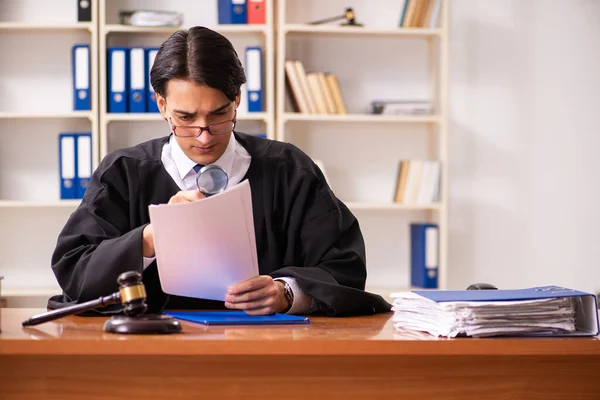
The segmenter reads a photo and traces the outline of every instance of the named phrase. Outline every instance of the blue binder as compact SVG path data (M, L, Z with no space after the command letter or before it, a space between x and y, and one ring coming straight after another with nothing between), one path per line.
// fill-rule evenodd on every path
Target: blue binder
M145 76L146 70L145 61L146 63L145 49L140 47L133 47L129 49L128 61L128 74L127 81L129 82L128 89L128 96L129 112L136 113L144 113L146 110L146 81Z
M122 47L112 47L107 49L107 63L108 77L107 81L108 105L107 103L109 113L124 113L128 111L127 96L128 85L127 78L128 52L126 48Z
M562 334L559 336L597 336L600 332L600 327L598 317L598 305L596 295L558 286L542 286L538 287L512 290L416 290L412 292L436 302L475 301L512 301L529 300L549 298L572 297L578 298L578 304L575 318L577 331L570 333ZM543 334L533 334L528 336L546 336ZM555 337L560 335L552 334Z
M158 113L159 111L156 100L156 94L150 82L150 72L152 68L156 55L159 49L157 48L145 48L145 71L146 87L147 91L146 96L146 111Z
M414 223L410 225L410 237L411 285L413 287L432 289L438 288L439 249L438 238L438 228L437 224L429 223Z
M263 111L262 78L262 47L246 47L246 63L247 83L246 81L247 96L248 112L259 112Z
M218 24L247 24L247 0L218 0Z
M79 199L83 199L91 178L92 172L92 140L91 133L78 133L73 135L76 137L76 146L75 144L76 154L75 158L76 162L76 189L75 198Z
M76 135L69 133L61 133L59 136L59 167L60 189L60 199L76 199L76 187L75 182L77 174L76 171L76 156L77 146Z
M309 324L310 320L306 317L284 314L276 314L260 316L249 315L242 311L225 311L223 312L164 312L164 314L186 321L207 325L258 325L281 324Z
M72 52L72 66L73 88L73 107L75 111L84 110L91 110L91 90L90 55L90 46L86 44L73 45Z

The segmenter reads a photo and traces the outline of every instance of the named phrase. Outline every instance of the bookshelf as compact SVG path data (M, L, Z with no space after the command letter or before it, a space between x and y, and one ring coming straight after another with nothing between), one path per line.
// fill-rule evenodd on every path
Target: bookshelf
M60 200L60 190L58 150L58 134L64 132L92 132L92 164L95 169L99 162L98 152L97 11L92 9L92 22L78 22L76 3L71 0L52 0L51 12L34 0L7 0L0 3L0 51L4 56L0 58L3 94L0 100L0 239L0 272L4 275L3 292L8 298L41 294L46 297L60 292L50 267L50 261L57 235L79 200ZM91 111L74 111L72 81L72 47L76 44L90 44L90 75Z
M245 66L245 47L260 45L263 49L263 84L265 88L274 88L274 29L273 0L265 0L266 25L218 25L217 2L200 2L189 0L182 0L167 2L144 2L133 0L99 0L99 38L100 70L100 112L99 122L100 140L100 156L104 157L108 153L124 146L133 145L146 140L167 135L170 129L158 113L107 113L107 87L106 50L111 46L119 46L128 47L132 46L157 47L179 28L171 27L138 27L119 24L118 11L122 9L139 9L168 10L182 12L184 17L183 28L199 25L206 26L219 32L227 37L233 44L243 65ZM275 138L275 99L273 90L265 90L264 111L259 113L238 112L238 130L250 133L263 133L271 138Z
M447 102L448 60L448 0L443 0L437 28L399 28L403 2L384 1L376 10L368 1L356 1L351 4L362 27L342 26L335 22L324 25L311 25L307 23L341 13L349 5L337 0L325 3L314 0L280 0L278 4L277 55L277 139L293 143L324 164L329 181L335 193L355 214L365 235L368 273L367 288L373 292L388 295L396 288L401 290L410 286L409 223L434 221L438 224L440 249L439 288L446 288L448 270L447 261L447 146L448 124ZM315 72L333 73L337 77L347 110L345 114L302 113L295 109L286 77L286 60L298 60L302 62L306 73ZM440 202L423 205L398 204L393 202L398 166L401 159L424 159L437 160L441 162ZM368 107L371 100L419 96L430 99L434 107L432 115L370 115ZM343 144L343 151L331 151Z
M0 74L11 77L6 83L0 105L0 247L4 256L0 260L4 289L9 296L50 295L59 291L50 267L50 259L59 231L80 200L59 200L57 138L59 132L92 131L93 167L110 151L168 134L168 127L158 113L107 113L106 49L111 46L158 47L177 27L133 27L119 24L118 11L122 9L150 9L179 11L184 14L183 28L201 24L219 31L232 41L243 64L245 46L263 46L263 84L266 111L258 113L238 113L238 130L249 133L266 133L268 137L291 142L325 163L334 190L358 218L366 238L369 275L367 287L374 292L389 293L395 288L409 287L405 278L408 222L420 220L438 221L440 230L440 287L445 286L447 272L447 179L441 179L443 196L439 203L424 205L394 204L392 195L399 160L414 157L442 160L442 176L447 176L444 162L447 157L447 84L448 0L443 0L443 10L438 28L396 28L403 2L382 0L381 7L374 8L368 0L355 0L352 5L363 28L340 27L335 24L311 26L304 22L340 13L348 5L341 0L265 0L266 25L217 25L217 1L176 0L169 2L154 0L95 0L91 22L78 22L73 0L53 0L51 12L44 11L37 0L5 0L0 5L0 50L5 54L19 54L19 58L0 57ZM338 75L349 113L341 115L305 114L293 112L288 98L283 64L288 56L305 60L307 68L317 71L330 70ZM398 87L408 94L424 93L435 101L436 111L433 115L371 115L366 107L367 101L379 95L392 97ZM91 47L92 107L91 111L72 111L71 48L74 43L89 43ZM334 151L343 142L343 151ZM382 54L390 55L381 63Z

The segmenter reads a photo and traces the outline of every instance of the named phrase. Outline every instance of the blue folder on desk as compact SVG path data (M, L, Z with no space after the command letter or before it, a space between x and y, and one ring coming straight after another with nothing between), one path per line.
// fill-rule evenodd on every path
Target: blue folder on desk
M506 290L413 290L414 293L437 302L454 302L501 301L513 301L530 300L551 298L574 297L578 300L576 307L575 321L576 331L561 335L554 334L553 336L597 336L600 332L600 325L598 315L598 305L596 296L593 294L575 290L559 286L542 286L522 289ZM533 333L533 336L539 336Z
M249 315L242 311L227 311L223 312L164 312L164 314L186 321L208 325L260 325L299 324L309 324L310 320L306 317L283 314L277 314L257 316L255 315Z

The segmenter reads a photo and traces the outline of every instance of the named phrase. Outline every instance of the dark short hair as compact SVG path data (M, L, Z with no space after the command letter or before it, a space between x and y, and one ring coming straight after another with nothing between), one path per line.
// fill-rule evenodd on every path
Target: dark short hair
M177 79L192 80L198 84L207 86L221 91L233 102L246 78L242 65L232 44L228 39L219 33L205 27L196 26L185 30L179 30L170 36L160 47L155 58L150 74L150 81L154 91L166 98L166 86L170 79Z

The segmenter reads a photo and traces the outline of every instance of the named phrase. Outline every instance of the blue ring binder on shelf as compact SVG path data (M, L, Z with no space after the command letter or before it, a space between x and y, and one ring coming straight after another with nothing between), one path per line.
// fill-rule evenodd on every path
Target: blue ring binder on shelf
M147 108L146 101L147 88L146 85L147 80L145 75L146 73L146 50L142 47L133 47L128 49L129 53L128 58L129 61L127 67L128 74L127 81L129 82L128 91L128 101L129 107L128 112L135 113L145 113Z
M128 48L122 47L111 47L107 49L107 67L108 71L107 75L107 105L109 113L124 113L129 111L128 100L128 96L129 86L128 77L129 53Z
M86 111L91 110L91 94L90 51L90 45L86 44L73 45L72 52L72 59L73 109L76 111Z

